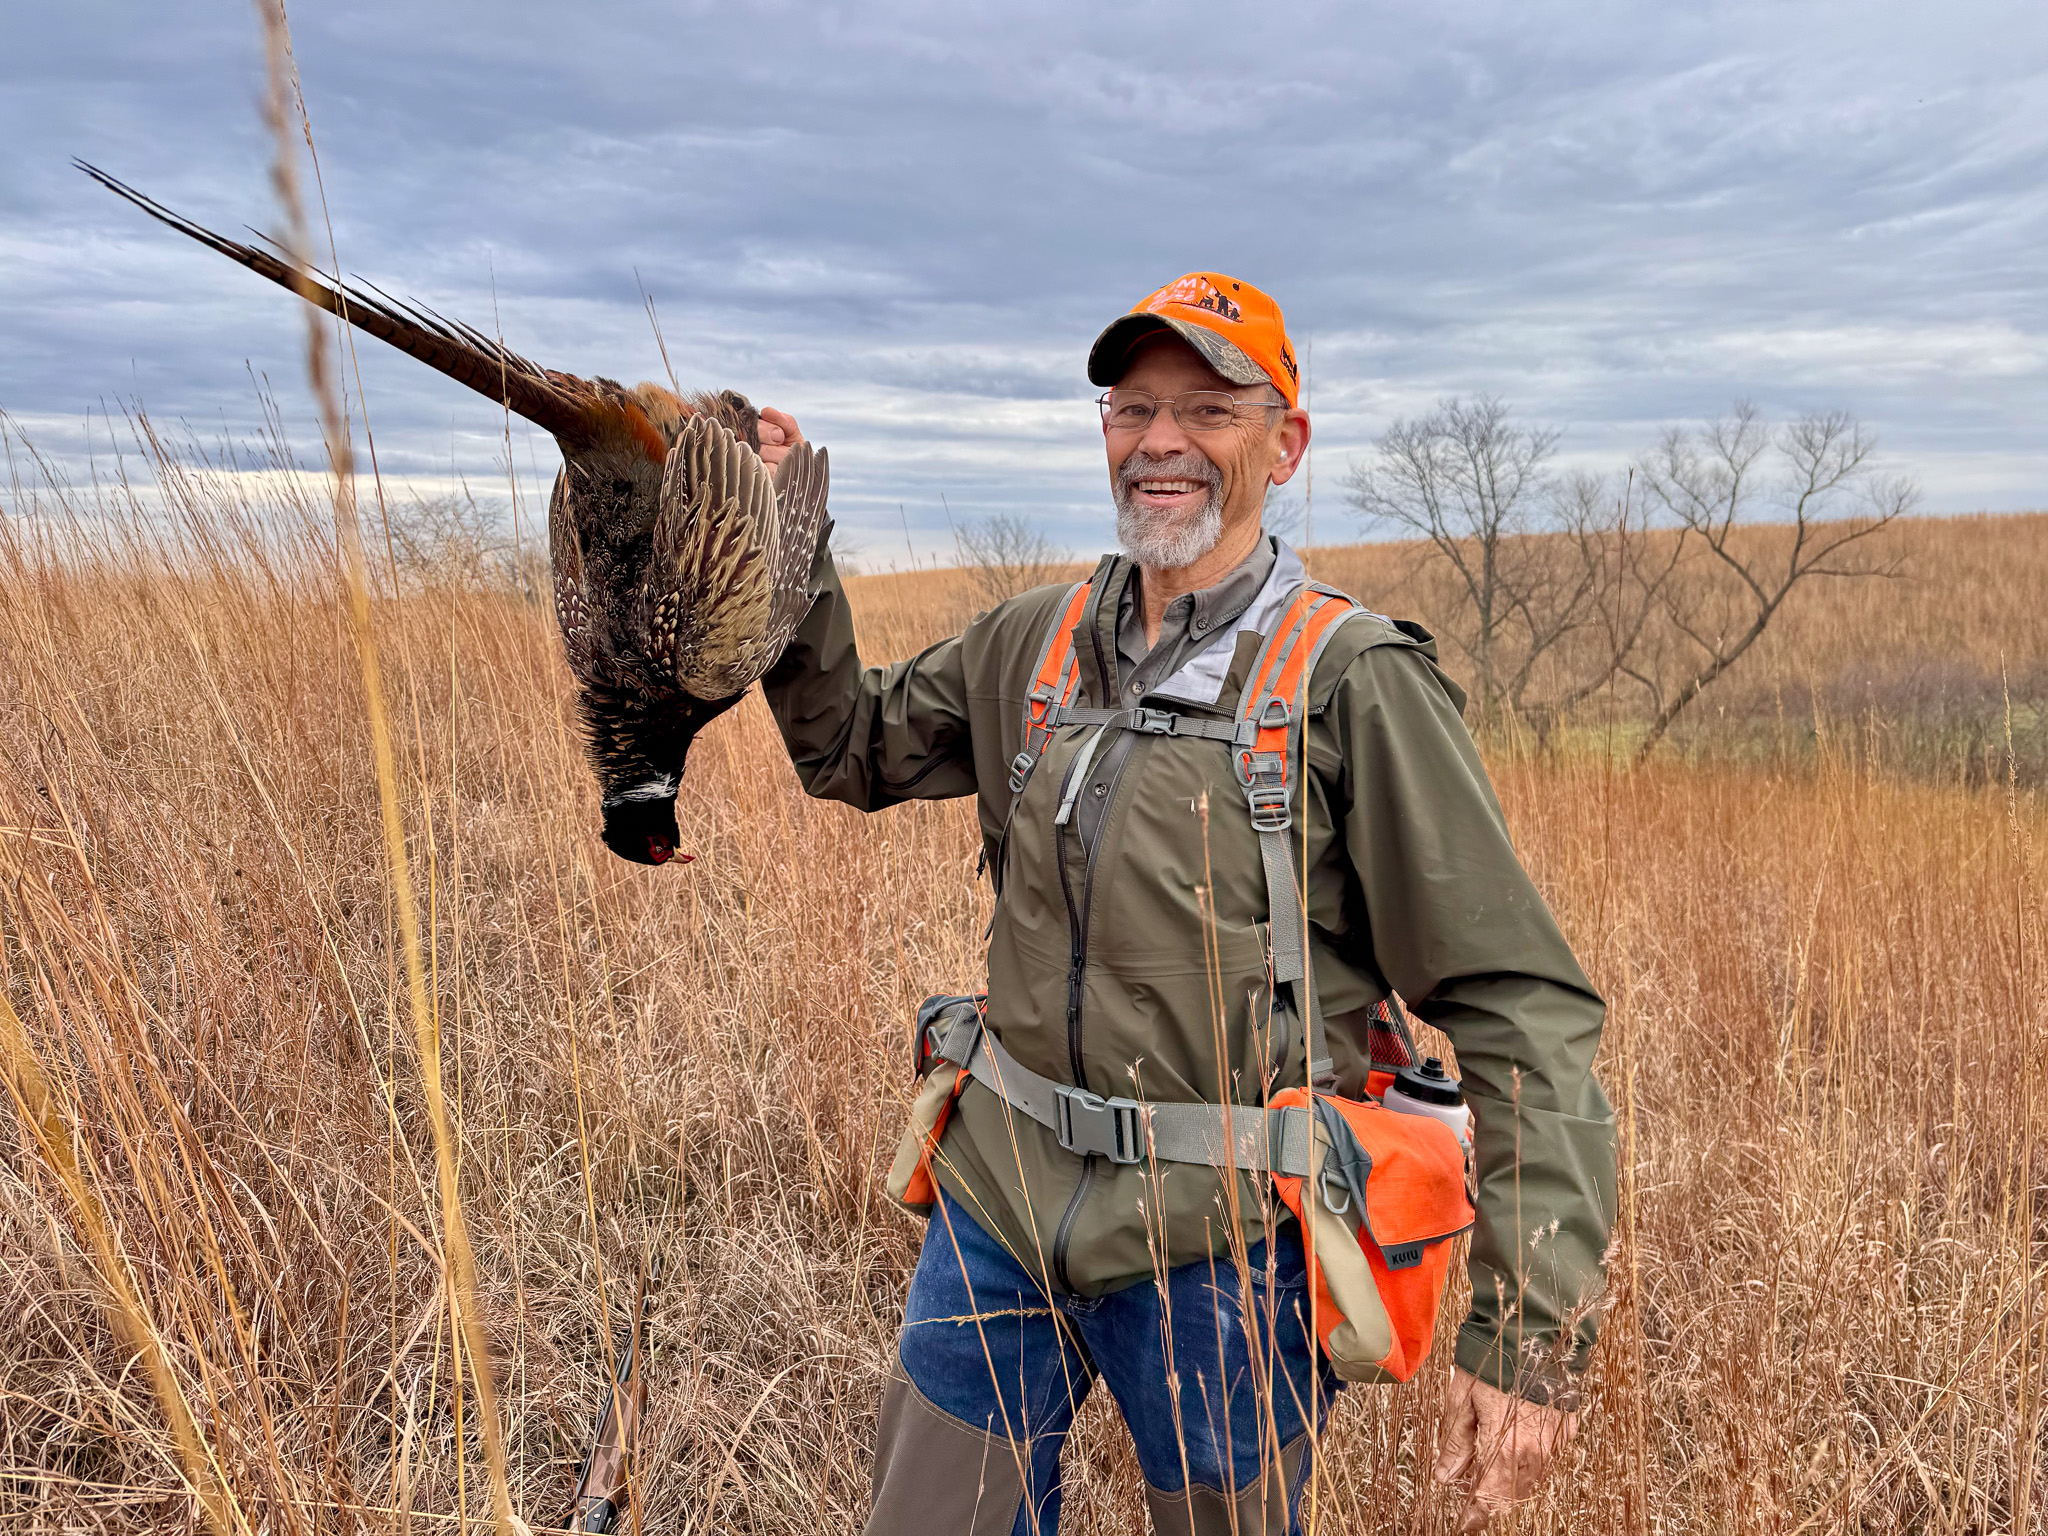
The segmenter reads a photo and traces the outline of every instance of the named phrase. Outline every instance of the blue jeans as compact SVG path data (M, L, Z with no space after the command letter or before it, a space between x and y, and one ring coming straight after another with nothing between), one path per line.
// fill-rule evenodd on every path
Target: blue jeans
M933 1212L907 1301L898 1357L907 1380L884 1405L871 1533L915 1530L916 1536L1009 1532L1016 1536L1053 1536L1061 1507L1059 1455L1073 1419L1098 1375L1105 1379L1133 1436L1156 1531L1168 1536L1233 1529L1244 1533L1292 1531L1314 1439L1306 1430L1313 1400L1318 1430L1339 1385L1309 1339L1304 1259L1296 1226L1282 1228L1269 1281L1264 1242L1248 1251L1250 1318L1236 1268L1226 1257L1174 1267L1163 1276L1091 1300L1050 1291L955 1201L945 1195Z

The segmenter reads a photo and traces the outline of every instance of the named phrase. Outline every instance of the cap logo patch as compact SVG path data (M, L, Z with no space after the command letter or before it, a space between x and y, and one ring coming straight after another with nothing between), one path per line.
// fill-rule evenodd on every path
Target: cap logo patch
M1280 361L1285 368L1291 380L1298 380L1298 372L1296 362L1287 343L1283 339L1279 352Z
M1241 309L1204 278L1189 274L1155 295L1146 307L1149 312L1159 312L1174 304L1210 311L1229 322L1242 322Z

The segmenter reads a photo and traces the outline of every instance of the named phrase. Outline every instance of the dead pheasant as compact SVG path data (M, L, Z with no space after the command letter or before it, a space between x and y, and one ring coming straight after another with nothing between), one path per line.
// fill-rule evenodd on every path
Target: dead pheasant
M674 856L679 835L673 807L692 739L778 660L809 603L808 574L825 521L829 474L826 451L796 446L772 474L759 456L758 412L735 391L685 397L649 382L630 387L541 368L473 329L409 304L295 269L290 260L204 229L82 161L79 168L150 215L458 381L553 434L565 459L551 497L549 525L556 611L603 800L604 842L626 859L657 865Z

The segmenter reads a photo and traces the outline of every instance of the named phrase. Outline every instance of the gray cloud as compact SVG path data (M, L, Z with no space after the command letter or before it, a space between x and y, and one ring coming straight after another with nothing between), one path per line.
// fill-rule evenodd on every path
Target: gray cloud
M2048 234L2048 20L2015 4L1759 3L1678 7L1544 4L1234 7L1200 3L988 13L954 6L628 6L581 14L528 4L363 4L294 20L342 265L475 324L550 365L626 378L663 376L635 278L656 296L677 373L791 408L835 452L835 512L860 543L900 548L899 504L925 548L945 547L941 492L956 513L1029 508L1078 548L1102 543L1108 508L1080 363L1095 329L1150 288L1193 266L1225 269L1275 291L1313 355L1319 482L1326 484L1394 417L1450 392L1494 391L1560 428L1576 460L1620 463L1668 421L1716 410L1741 393L1780 410L1839 404L1864 415L1942 509L2048 504L2048 313L2036 255ZM206 433L247 433L259 418L248 366L269 377L291 422L306 423L294 301L111 200L67 167L78 153L216 228L269 222L254 19L245 5L81 6L16 14L1 39L0 404L73 459L83 412L121 395ZM381 460L397 476L504 483L504 422L485 403L370 343L359 354ZM547 472L553 449L520 439L514 465Z

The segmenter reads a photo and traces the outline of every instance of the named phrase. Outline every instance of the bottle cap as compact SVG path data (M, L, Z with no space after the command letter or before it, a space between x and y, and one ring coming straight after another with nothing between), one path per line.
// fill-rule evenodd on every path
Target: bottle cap
M1447 1074L1440 1058L1426 1058L1419 1068L1413 1067L1399 1069L1395 1075L1395 1087L1406 1096L1423 1103L1456 1107L1465 1103L1459 1081Z

